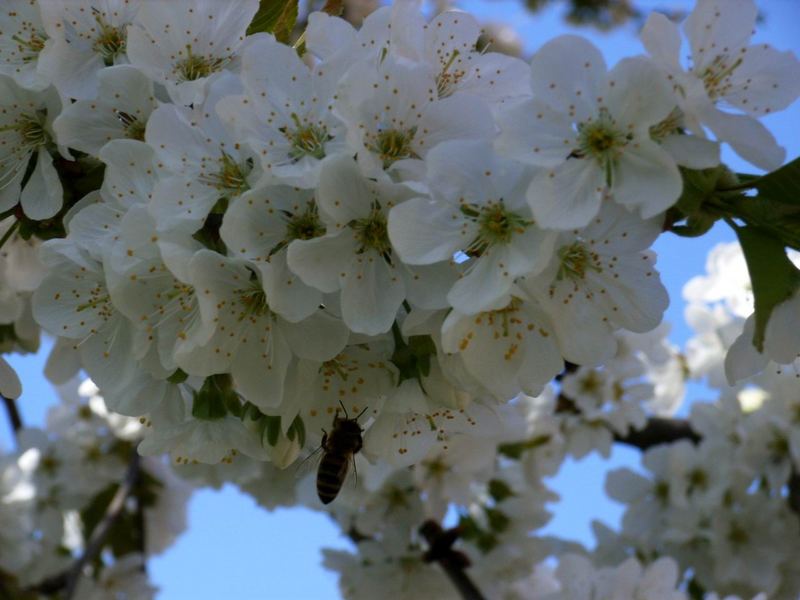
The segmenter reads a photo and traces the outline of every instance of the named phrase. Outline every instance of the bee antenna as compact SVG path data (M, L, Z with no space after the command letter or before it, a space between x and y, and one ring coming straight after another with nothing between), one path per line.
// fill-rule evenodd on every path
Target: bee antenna
M368 407L366 407L360 411L356 416L354 419L356 422L368 409Z
M339 403L344 413L345 417L345 418L349 420L349 416L346 408L342 402L343 401L339 400Z

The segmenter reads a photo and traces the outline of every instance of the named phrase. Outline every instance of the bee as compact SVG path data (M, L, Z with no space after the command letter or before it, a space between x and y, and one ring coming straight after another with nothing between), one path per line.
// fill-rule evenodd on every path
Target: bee
M323 430L323 436L321 446L323 454L318 467L316 485L318 496L322 503L327 505L336 498L347 476L350 463L355 467L354 456L362 449L363 443L362 435L363 429L358 423L358 419L364 414L366 408L355 417L350 419L343 404L344 418L340 417L337 409L330 434Z

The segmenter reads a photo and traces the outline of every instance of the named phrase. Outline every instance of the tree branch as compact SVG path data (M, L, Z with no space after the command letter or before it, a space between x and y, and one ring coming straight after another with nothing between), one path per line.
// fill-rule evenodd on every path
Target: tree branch
M436 522L432 520L426 520L420 528L420 532L429 544L429 549L423 557L426 562L437 562L442 568L461 596L465 600L485 600L484 596L467 574L465 570L470 564L469 558L462 552L453 549L452 546L460 535L459 528L445 530Z
M1 395L7 413L15 436L17 436L19 431L24 427L16 402L12 399Z
M99 555L114 525L124 510L126 502L132 494L140 476L140 460L136 450L134 448L125 478L111 500L102 519L94 529L83 553L66 575L65 591L64 596L65 600L69 600L73 598L85 566L95 560Z
M658 445L672 443L686 438L696 444L701 440L701 436L691 428L688 420L656 417L651 417L644 428L637 430L631 430L625 435L614 434L614 441L644 450Z

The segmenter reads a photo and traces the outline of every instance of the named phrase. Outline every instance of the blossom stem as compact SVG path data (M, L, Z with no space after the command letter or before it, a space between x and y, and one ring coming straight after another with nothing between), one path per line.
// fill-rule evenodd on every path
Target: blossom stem
M425 562L437 562L442 568L461 596L465 600L485 600L485 597L468 575L465 570L470 564L468 557L463 553L451 548L461 533L457 527L445 530L436 522L432 520L426 520L420 528L420 532L429 544L429 549L424 556Z
M4 246L7 241L11 238L18 228L20 221L16 220L9 228L5 233L1 239L0 237L0 250Z
M137 451L134 447L125 478L110 501L102 519L94 529L91 536L86 545L83 553L68 572L67 577L64 596L65 600L69 600L73 598L84 569L89 564L93 562L99 555L105 543L115 524L124 511L127 500L132 495L139 480L141 471L139 456Z
M10 422L15 435L16 437L19 431L24 427L16 402L12 399L1 395Z
M617 442L645 450L658 445L671 443L686 438L694 443L699 443L701 436L691 428L690 423L684 419L675 419L655 417L650 417L642 429L628 431L626 435L615 434L614 438Z

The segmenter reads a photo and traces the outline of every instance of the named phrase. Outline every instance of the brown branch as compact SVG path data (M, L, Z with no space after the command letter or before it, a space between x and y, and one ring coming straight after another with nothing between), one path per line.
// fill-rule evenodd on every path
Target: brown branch
M125 509L126 502L133 492L139 480L140 474L140 463L138 453L134 448L125 478L111 500L102 519L94 529L86 546L83 553L75 563L66 575L64 598L69 600L73 598L84 569L86 565L94 561L99 555L113 527Z
M686 438L696 444L701 440L701 436L692 429L688 421L684 419L675 419L656 417L650 417L645 427L638 430L629 430L625 436L615 434L613 439L617 442L645 450L658 445L672 443Z
M437 562L442 568L461 596L465 600L486 600L482 593L466 573L465 569L470 566L469 558L462 552L452 549L453 545L460 535L460 529L454 528L445 530L436 522L432 520L426 520L420 528L420 532L429 544L429 549L422 558L427 562Z
M17 436L19 431L24 427L18 408L14 399L8 398L0 394L2 398L7 413L15 436Z

